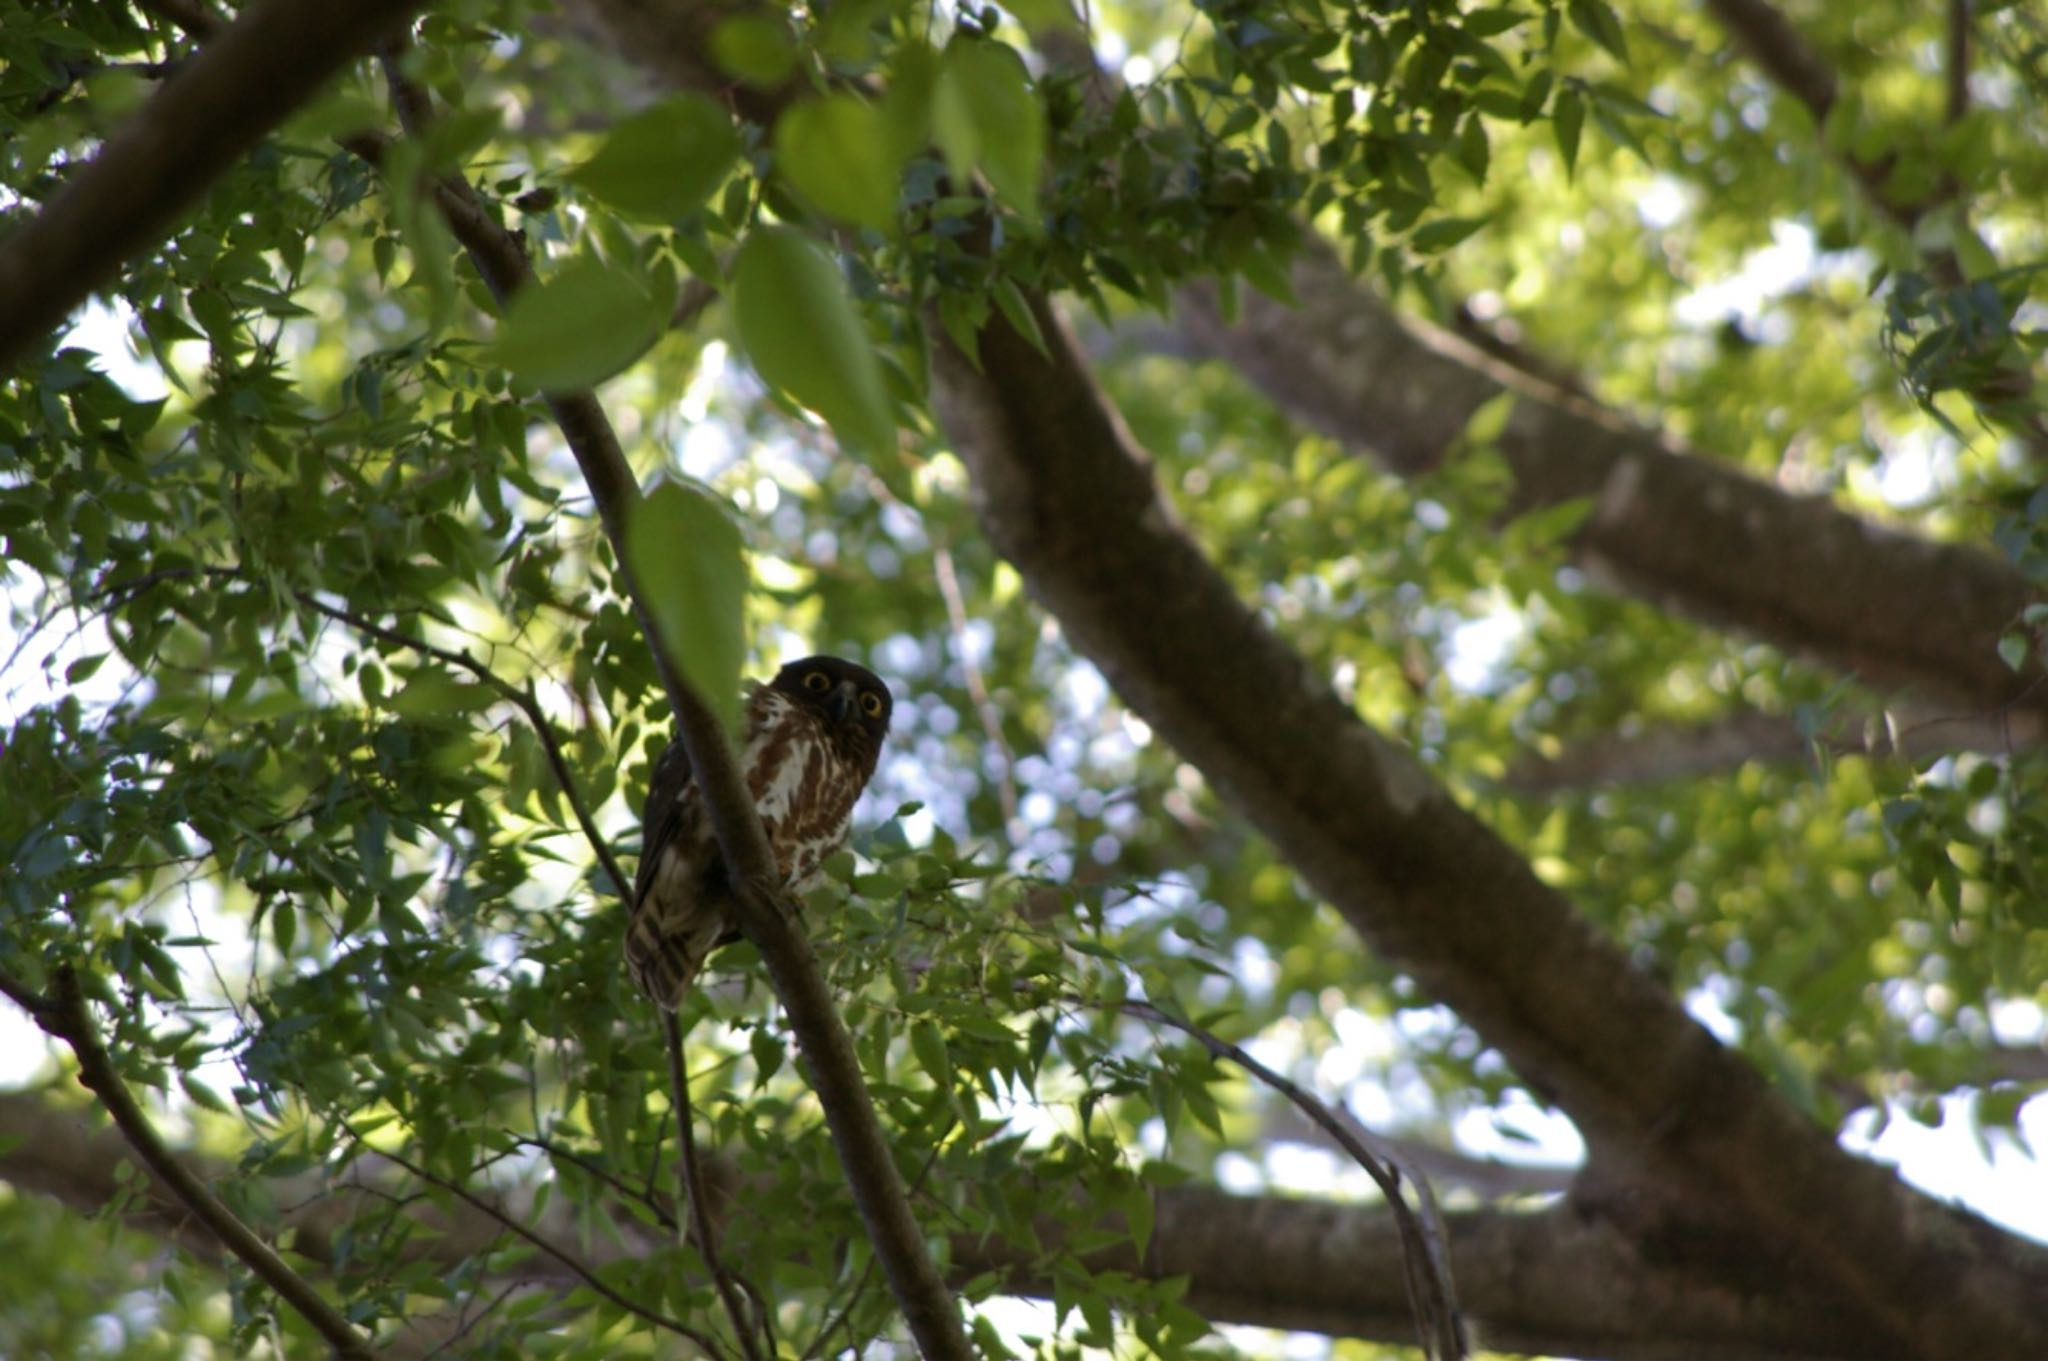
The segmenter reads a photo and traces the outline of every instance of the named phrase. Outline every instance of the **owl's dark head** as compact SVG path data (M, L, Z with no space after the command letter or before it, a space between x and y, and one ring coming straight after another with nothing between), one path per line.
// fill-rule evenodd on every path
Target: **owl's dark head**
M832 656L811 656L783 666L768 687L822 713L832 731L864 734L866 741L861 743L870 759L878 752L889 726L893 705L891 694L879 677L859 664Z

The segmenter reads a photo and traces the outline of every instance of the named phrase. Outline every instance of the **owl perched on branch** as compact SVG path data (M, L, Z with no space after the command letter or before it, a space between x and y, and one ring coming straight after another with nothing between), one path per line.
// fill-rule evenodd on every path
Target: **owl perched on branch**
M812 885L824 861L846 843L854 804L875 769L894 705L886 685L868 669L836 657L814 656L787 664L769 684L749 684L739 761L786 892L801 893ZM625 946L627 966L640 989L661 1006L675 1010L712 949L738 939L727 872L681 738L672 741L655 766L643 815L643 848L636 875Z

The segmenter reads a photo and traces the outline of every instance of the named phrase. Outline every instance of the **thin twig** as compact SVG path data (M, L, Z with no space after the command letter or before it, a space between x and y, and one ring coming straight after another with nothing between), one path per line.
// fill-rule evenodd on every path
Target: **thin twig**
M955 640L968 690L987 738L1002 756L1003 768L997 787L1006 833L1018 836L1019 801L1015 783L1016 758L1002 730L1000 713L992 701L984 679L969 647L966 612L952 554L943 544L934 548L935 574Z
M1407 1179L1417 1184L1422 1217L1409 1206L1401 1187L1403 1172L1398 1159L1369 1147L1359 1131L1337 1117L1325 1104L1251 1055L1248 1051L1185 1019L1144 1001L1126 1000L1117 1005L1124 1014L1162 1024L1190 1036L1213 1056L1230 1060L1288 1100L1364 1169L1383 1193L1403 1244L1409 1298L1423 1352L1434 1361L1463 1361L1471 1346L1454 1290L1441 1221L1425 1178L1409 1171ZM1421 1218L1432 1221L1426 1228Z
M683 1232L686 1241L692 1239L710 1274L740 1346L750 1361L763 1361L754 1326L732 1276L723 1264L710 1214L694 1138L692 1109L683 1058L681 1026L675 1012L666 1008L657 1008L662 1018L674 1116L679 1138L678 1178L688 1226Z
M115 1068L90 1012L75 969L64 964L53 971L51 992L46 998L5 972L0 972L0 991L21 1006L47 1034L68 1044L79 1062L79 1082L97 1095L138 1160L226 1248L327 1340L336 1355L350 1361L369 1361L373 1354L367 1339L311 1283L293 1269L225 1205L167 1147Z
M567 1162L609 1187L621 1197L643 1206L663 1229L673 1232L677 1229L677 1219L655 1196L635 1189L626 1181L580 1153L541 1136L520 1136L516 1144L545 1152L551 1157Z
M730 1354L716 1338L636 1302L607 1284L582 1262L512 1216L460 1184L428 1170L395 1151L370 1145L347 1121L337 1118L336 1124L352 1142L401 1168L411 1175L454 1196L565 1267L589 1289L616 1306L656 1326L689 1339L716 1357L726 1357Z

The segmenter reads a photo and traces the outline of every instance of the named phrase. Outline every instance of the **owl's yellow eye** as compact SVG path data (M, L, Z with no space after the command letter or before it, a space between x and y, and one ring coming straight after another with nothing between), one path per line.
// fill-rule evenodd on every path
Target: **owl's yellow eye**
M881 698L875 693L870 691L862 694L861 699L861 706L864 713L871 718L880 716L883 708Z
M831 680L825 672L813 670L805 675L803 682L806 688L813 691L822 692L831 688Z

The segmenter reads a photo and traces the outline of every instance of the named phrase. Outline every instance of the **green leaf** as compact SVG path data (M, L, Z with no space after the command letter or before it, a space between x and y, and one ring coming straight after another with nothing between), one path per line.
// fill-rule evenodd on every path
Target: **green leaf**
M189 1098L203 1108L220 1113L229 1113L231 1109L226 1101L203 1082L189 1074L181 1072L178 1078L180 1086Z
M475 711L487 706L495 697L495 692L480 684L462 681L439 669L424 669L415 673L388 703L389 709L401 717L409 719L428 719Z
M794 401L823 415L844 444L878 455L895 444L895 422L874 350L837 269L813 244L792 230L772 227L755 230L740 248L733 272L734 307L741 341L760 377Z
M1414 233L1411 243L1416 250L1423 253L1436 253L1448 249L1469 237L1486 225L1490 219L1486 216L1464 218L1439 218L1426 223Z
M1553 109L1553 130L1557 145L1566 167L1568 177L1574 173L1586 111L1584 98L1577 89L1568 86L1559 90Z
M1624 29L1613 10L1602 0L1568 0L1567 11L1572 24L1619 60L1625 63L1629 60Z
M2009 632L2000 637L1997 646L1997 651L2000 658L2011 670L2018 672L2024 668L2029 648L2027 636L2020 632Z
M995 302L1012 327L1042 355L1050 356L1041 330L1022 292L1009 277L997 277L992 290Z
M295 940L296 926L296 911L290 900L279 900L272 911L272 930L277 949L283 955L290 955Z
M697 209L725 177L741 147L727 113L703 96L687 95L662 102L615 125L596 154L565 176L572 183L626 217L667 225Z
M853 94L835 94L801 103L787 110L775 125L774 140L777 162L783 176L806 198L829 215L880 231L894 226L902 160L894 154L896 140L890 134L882 111Z
M756 1068L755 1085L757 1089L768 1081L779 1070L786 1056L786 1048L781 1038L764 1028L756 1027L749 1036L749 1046Z
M983 40L955 40L945 52L932 103L934 133L956 181L964 184L970 170L978 164L1000 197L1034 229L1040 223L1038 188L1046 141L1044 114L1028 85L1023 64L1007 46Z
M662 319L648 290L626 271L585 257L569 263L552 277L514 295L488 355L519 378L548 392L588 388L620 371L640 355L657 337Z
M785 22L766 13L756 11L738 14L726 19L713 31L710 42L713 59L723 71L757 88L771 89L784 83L795 70L797 53Z
M944 1036L937 1024L929 1020L921 1019L911 1025L910 1034L911 1046L920 1065L940 1088L950 1090L953 1084L952 1062Z
M719 501L692 487L666 481L634 508L626 529L626 552L636 583L654 617L669 658L730 731L737 731L740 709L740 679L745 657L744 614L748 572L740 532Z

